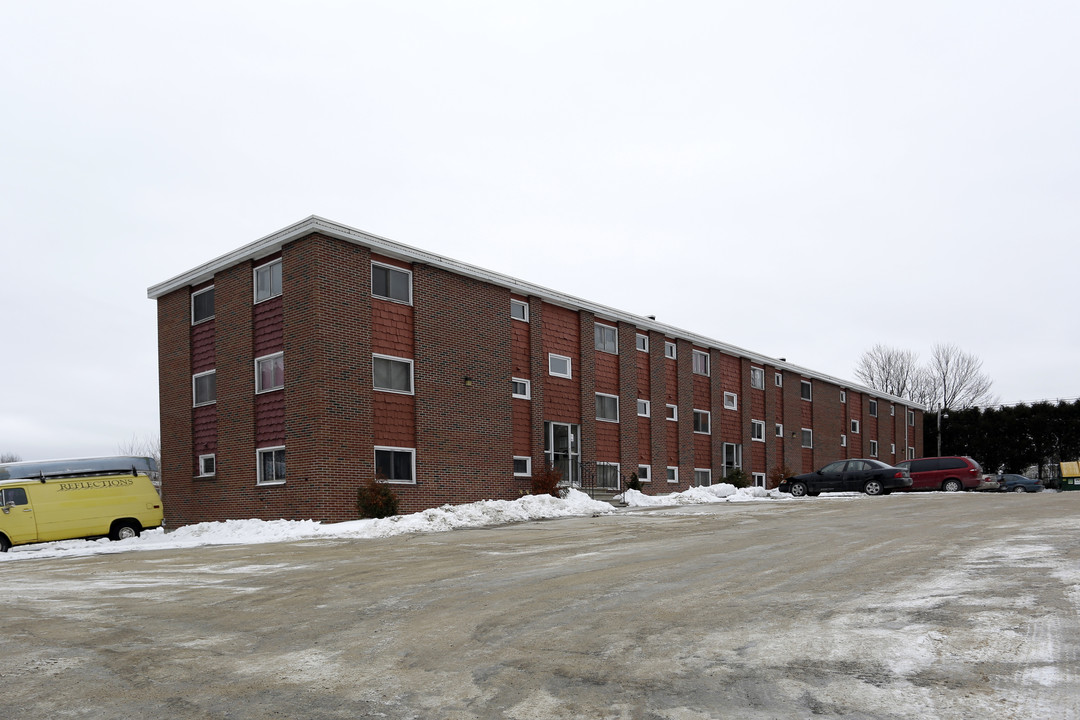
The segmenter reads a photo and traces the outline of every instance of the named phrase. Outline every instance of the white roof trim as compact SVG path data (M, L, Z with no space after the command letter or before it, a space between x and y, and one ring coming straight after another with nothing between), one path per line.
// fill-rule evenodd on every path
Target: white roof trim
M844 380L766 356L644 317L635 315L416 248L313 215L305 219L161 283L151 286L147 292L149 299L156 299L176 290L210 281L217 272L238 263L263 257L275 253L291 241L316 233L368 247L380 254L406 261L422 263L509 289L521 295L538 297L550 303L572 309L583 309L603 318L627 322L641 329L652 330L705 347L815 379L922 410L926 409L917 403L854 384Z

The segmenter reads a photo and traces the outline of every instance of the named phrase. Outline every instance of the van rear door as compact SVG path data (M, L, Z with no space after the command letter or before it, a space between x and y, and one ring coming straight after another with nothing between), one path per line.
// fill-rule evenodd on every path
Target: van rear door
M37 530L35 516L25 488L21 487L9 487L0 489L0 532L7 536L12 545L17 545L37 541Z

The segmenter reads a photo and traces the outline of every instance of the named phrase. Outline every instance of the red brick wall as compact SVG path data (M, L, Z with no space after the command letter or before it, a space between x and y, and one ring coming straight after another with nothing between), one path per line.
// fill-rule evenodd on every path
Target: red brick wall
M190 299L190 289L184 288L160 297L157 302L161 468L164 506L168 525L173 526L191 522L186 512L192 491L193 465L193 434Z
M414 266L416 386L416 422L417 482L416 486L394 485L405 511L490 498L517 497L529 481L513 478L513 431L510 388L512 339L509 291L432 267L418 264Z

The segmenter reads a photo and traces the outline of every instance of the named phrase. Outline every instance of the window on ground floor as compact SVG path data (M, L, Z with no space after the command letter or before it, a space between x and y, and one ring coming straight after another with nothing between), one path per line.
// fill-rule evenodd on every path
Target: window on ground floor
M257 483L262 484L280 484L285 482L286 478L285 450L283 446L262 448L257 451Z
M374 447L376 477L390 483L400 483L415 484L415 449L399 447Z
M879 448L877 440L871 440L869 444L870 444L870 456L874 458L878 457Z
M618 490L620 486L620 482L619 473L620 467L619 463L597 462L597 487L608 490Z
M521 456L513 456L513 468L515 477L531 477L531 457Z
M766 487L766 477L765 473L754 472L752 474L754 485L757 487Z
M742 468L742 445L734 443L724 443L723 448L723 474L725 478L735 470Z
M701 487L709 486L712 484L711 469L707 469L695 468L694 472L695 474L695 485Z
M810 429L802 428L802 442L801 444L803 448L813 448L813 431Z
M639 465L637 471L639 481L644 482L650 482L650 465Z
M679 479L679 468L676 466L667 466L667 482L672 483L678 483Z

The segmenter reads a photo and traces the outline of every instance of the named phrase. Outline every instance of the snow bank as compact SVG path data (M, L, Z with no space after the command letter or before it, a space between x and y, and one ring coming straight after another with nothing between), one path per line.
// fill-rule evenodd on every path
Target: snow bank
M16 547L0 555L0 562L22 559L90 555L141 550L188 548L210 545L253 544L335 538L358 539L383 538L407 533L439 532L462 528L481 527L522 521L615 512L610 504L593 500L585 493L571 489L563 499L547 496L525 496L515 501L489 500L463 505L447 505L417 513L389 518L358 520L339 523L322 523L310 520L231 520L190 525L168 532L159 529L145 532L138 538L116 542L103 539L94 541L74 540Z
M622 495L615 497L631 507L644 507L698 504L724 502L740 502L791 498L789 494L757 487L737 488L729 483L719 483L710 486L694 487L686 491L654 496L647 495L635 490L628 490Z

